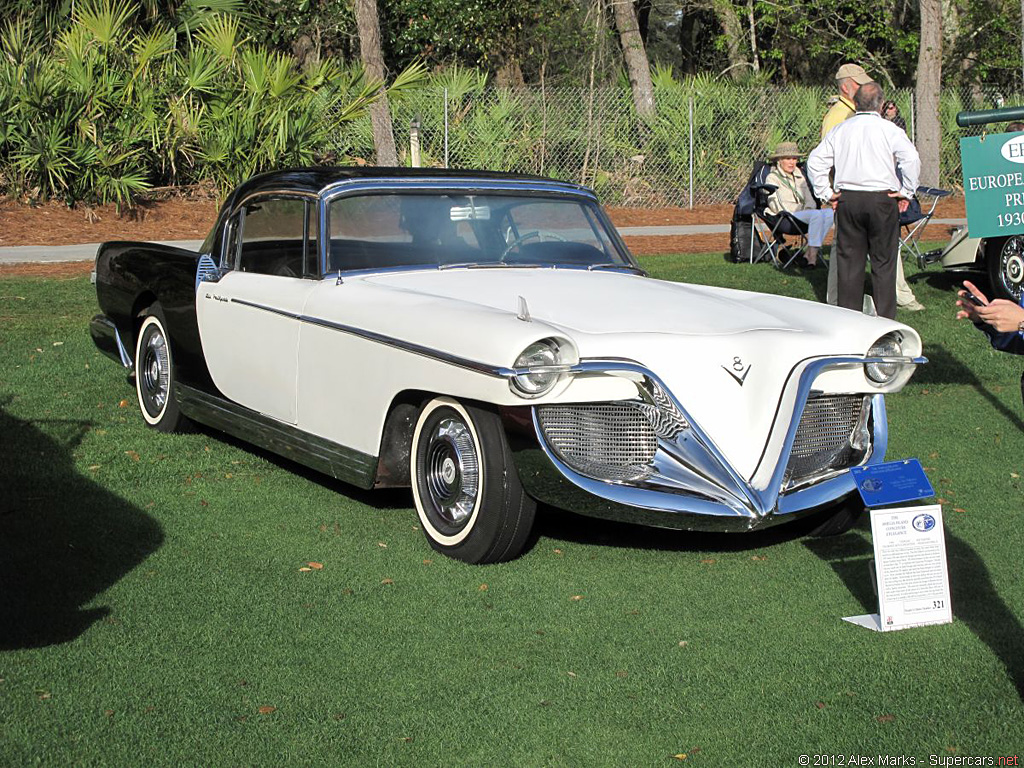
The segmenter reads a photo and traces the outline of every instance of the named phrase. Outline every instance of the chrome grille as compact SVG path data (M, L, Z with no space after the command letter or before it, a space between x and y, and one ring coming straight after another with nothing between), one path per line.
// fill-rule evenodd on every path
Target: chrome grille
M635 403L600 403L598 404L540 406L538 410L539 423L545 439L558 457L574 470L586 476L603 480L630 481L646 478L650 473L650 464L657 450L658 442L654 428Z
M853 435L862 417L862 410L870 407L870 397L861 395L818 395L808 399L799 424L787 468L787 476L792 483L827 470L844 468L857 465L864 457L865 451Z

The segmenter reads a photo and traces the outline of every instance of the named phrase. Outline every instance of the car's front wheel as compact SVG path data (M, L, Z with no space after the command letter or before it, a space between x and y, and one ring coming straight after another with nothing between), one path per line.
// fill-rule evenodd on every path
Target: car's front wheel
M189 422L181 413L173 393L175 378L172 355L164 317L160 303L155 303L149 307L138 334L135 359L135 377L137 397L143 417L148 425L161 432L172 432L184 430Z
M420 412L413 436L410 473L415 505L426 536L434 549L456 559L471 563L491 563L512 559L521 553L527 542L537 506L523 489L511 459L511 453L497 414L481 408L465 405L451 398L439 397L428 402Z
M1000 298L1019 303L1024 292L1024 236L1012 235L1008 237L985 239L985 260L993 294L991 298Z

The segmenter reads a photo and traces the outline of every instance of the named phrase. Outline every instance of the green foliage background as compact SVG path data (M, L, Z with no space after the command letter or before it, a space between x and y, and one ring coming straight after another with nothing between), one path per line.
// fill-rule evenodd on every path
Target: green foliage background
M0 193L29 200L55 198L69 202L130 204L152 187L204 184L225 190L264 169L313 164L374 163L375 151L366 108L381 92L352 61L351 6L341 0L242 3L237 0L83 0L43 6L0 0L6 13L0 29ZM608 61L609 39L586 6L562 0L507 4L498 12L483 3L437 0L424 4L390 0L381 3L389 60L407 65L387 86L401 162L408 163L408 125L420 122L425 165L480 168L547 175L596 187L606 202L619 205L679 205L729 202L746 180L753 162L782 140L795 140L807 151L817 142L818 128L832 90L809 75L803 84L778 85L778 67L785 70L784 46L762 51L765 67L740 83L711 74L681 75L670 65L654 66L657 115L645 124L637 118L624 76ZM950 87L942 95L941 185L952 188L960 181L957 110L1020 103L1019 92L974 86ZM819 23L805 13L801 27L785 27L796 11L754 4L766 34L811 34ZM515 62L534 86L496 89L491 71ZM912 112L912 90L889 88L908 119ZM1005 28L1005 14L993 13L977 32ZM808 55L824 60L838 52L821 40ZM863 18L865 40L880 34L874 14ZM914 45L905 36L895 41L910 62ZM878 71L898 83L906 78L881 62ZM985 72L996 72L1004 59L994 55ZM536 82L548 65L549 82ZM971 5L962 18L978 17Z
M130 204L134 196L154 185L184 185L209 181L225 189L260 171L271 168L314 164L338 125L359 116L376 97L381 84L365 79L362 70L327 57L300 70L291 56L252 41L239 15L204 13L178 30L159 21L147 27L135 22L141 8L128 0L83 0L77 4L71 24L46 40L25 17L8 18L0 30L0 177L0 187L10 194L88 202ZM421 78L423 69L415 65L397 76L388 89L396 93Z

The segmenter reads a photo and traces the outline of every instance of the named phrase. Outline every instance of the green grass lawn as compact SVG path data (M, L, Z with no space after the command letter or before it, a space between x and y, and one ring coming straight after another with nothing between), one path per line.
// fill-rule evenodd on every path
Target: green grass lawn
M89 280L0 279L0 691L0 765L363 765L572 766L735 765L796 766L799 754L913 755L926 766L931 756L1007 755L1024 751L1024 586L1020 554L1024 541L1024 425L1018 378L1024 359L996 353L970 325L953 321L953 280L932 272L913 284L928 311L899 317L920 329L930 363L889 403L891 457L920 456L943 502L955 619L950 625L874 634L840 618L876 610L869 572L870 532L865 524L839 538L810 540L785 527L751 535L717 536L648 530L541 509L537 543L517 562L476 568L438 556L426 545L407 492L361 492L209 432L168 436L145 429L123 371L93 348L86 326L96 306ZM643 264L656 276L812 298L824 292L825 271L784 275L764 265L734 267L711 255L650 257Z

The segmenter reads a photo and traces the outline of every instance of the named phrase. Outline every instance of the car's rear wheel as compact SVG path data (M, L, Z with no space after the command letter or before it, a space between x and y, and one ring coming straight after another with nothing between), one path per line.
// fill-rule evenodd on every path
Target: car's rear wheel
M1013 235L1003 238L994 238L985 240L985 259L992 290L992 298L1000 298L1019 303L1024 292L1024 236Z
M159 303L154 303L147 311L138 334L135 359L135 378L137 397L144 420L151 427L162 432L174 432L186 429L188 420L181 414L173 393L175 378L172 355L163 312Z
M510 450L497 414L481 408L465 405L451 398L442 397L429 401L420 412L413 436L410 473L416 509L428 540L434 549L456 559L471 563L488 563L509 560L520 554L526 545L535 514L536 504L524 491L512 462Z

